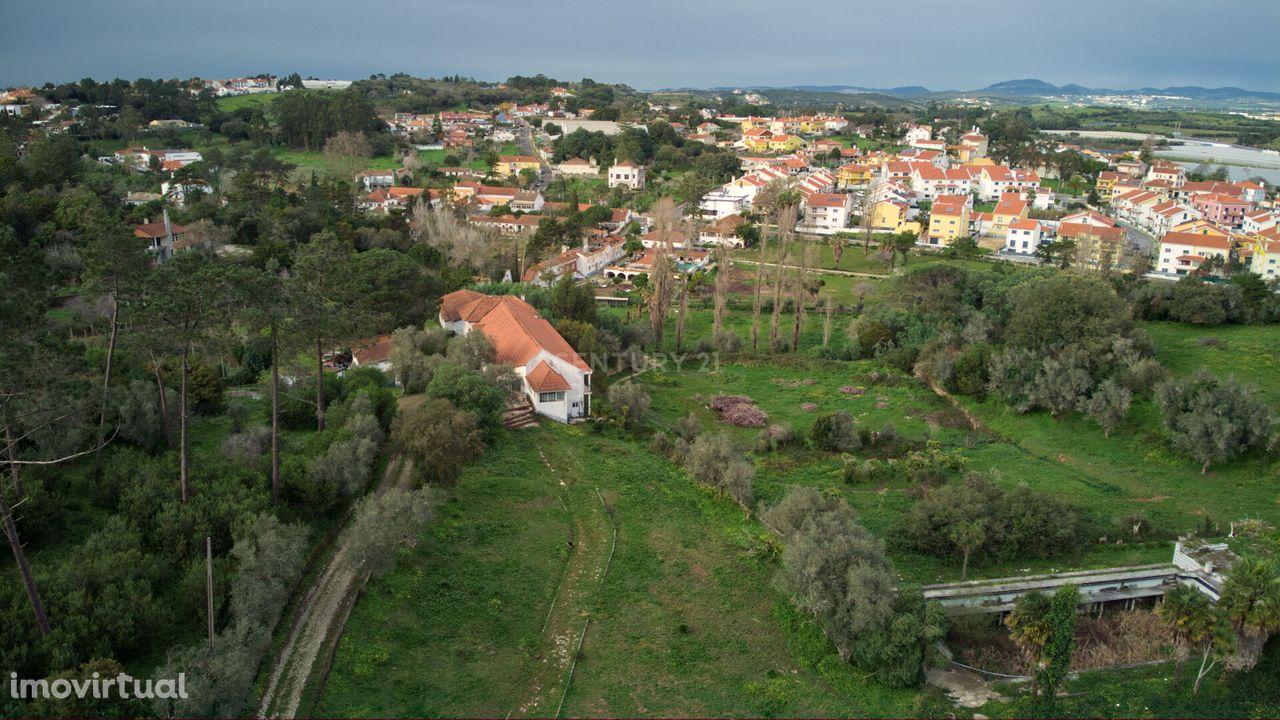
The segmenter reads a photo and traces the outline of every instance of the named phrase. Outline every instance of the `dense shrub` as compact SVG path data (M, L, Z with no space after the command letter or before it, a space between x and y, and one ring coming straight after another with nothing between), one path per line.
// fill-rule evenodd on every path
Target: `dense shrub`
M822 414L816 418L810 430L809 439L812 446L818 449L831 452L847 452L857 448L861 445L859 436L855 430L855 420L850 413L844 411Z
M749 512L753 497L754 465L744 457L742 452L727 434L707 434L701 435L690 445L684 462L691 475L699 481L728 496Z

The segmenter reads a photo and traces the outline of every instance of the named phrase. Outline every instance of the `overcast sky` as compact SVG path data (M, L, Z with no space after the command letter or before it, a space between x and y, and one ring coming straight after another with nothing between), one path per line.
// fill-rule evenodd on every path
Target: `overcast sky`
M921 85L934 89L976 89L1001 80L1034 77L1054 83L1116 88L1181 85L1235 86L1280 92L1280 1L1262 0L822 0L800 3L757 0L405 0L371 3L360 0L0 0L0 86L121 77L224 77L265 72L354 80L380 72L433 76L460 74L487 81L540 72L561 79L626 83L643 90L682 86L840 84L871 87Z

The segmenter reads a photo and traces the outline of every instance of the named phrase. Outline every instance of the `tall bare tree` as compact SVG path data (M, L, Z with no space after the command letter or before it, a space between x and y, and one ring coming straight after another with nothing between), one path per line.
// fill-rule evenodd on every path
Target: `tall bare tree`
M676 269L672 256L673 248L680 225L681 216L673 200L664 197L656 203L651 213L657 243L654 249L654 259L650 272L649 312L656 342L661 343L674 289L673 275Z
M778 230L779 244L778 255L776 259L773 293L772 298L773 302L770 332L770 349L775 348L779 337L783 294L785 280L785 269L790 256L791 246L795 236L795 226L797 218L797 209L795 205L787 205L780 210L779 217Z
M805 295L808 289L809 277L809 268L815 252L815 244L812 242L802 241L803 246L798 254L800 259L799 265L796 269L795 280L793 288L794 318L791 345L792 352L798 352L799 340L807 308Z
M863 231L863 241L864 257L869 255L871 242L874 207L870 185L866 190L861 201L859 224Z
M758 349L758 342L763 290L766 272L766 263L768 259L769 244L768 240L769 236L768 227L761 231L759 260L757 264L753 293L751 340L753 350ZM775 236L778 223L778 216L775 212L773 221Z
M723 316L727 300L728 278L729 271L727 255L722 248L715 250L716 266L717 268L713 286L713 329L712 336L713 340L719 338L723 331Z
M688 307L689 283L687 277L683 277L680 284L677 325L676 346L677 352L681 352L683 348L684 333Z

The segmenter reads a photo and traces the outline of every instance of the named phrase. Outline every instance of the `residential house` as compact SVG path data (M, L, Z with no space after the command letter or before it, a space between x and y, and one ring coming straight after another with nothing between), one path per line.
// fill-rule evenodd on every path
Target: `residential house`
M576 279L584 279L598 274L625 256L625 238L614 235L606 235L596 239L584 239L581 246L577 248L564 248L559 255L534 265L526 270L521 277L524 282L545 286L550 286L566 275Z
M384 212L406 209L415 198L423 198L432 207L438 207L440 203L439 190L431 189L404 187L391 187L389 188L380 188L368 194L361 202L361 206L366 209Z
M1277 222L1280 218L1273 212L1263 210L1259 210L1250 213L1245 216L1242 223L1242 229L1247 234L1258 234L1276 227Z
M1013 223L1027 218L1028 212L1028 203L1015 193L1010 193L1002 196L992 212L992 234L998 237L1006 234L1006 229Z
M390 359L392 347L392 336L388 334L382 334L356 342L351 348L351 368L364 368L371 367L386 372L392 371L392 363Z
M1249 240L1247 245L1248 249L1246 256L1246 263L1249 270L1267 280L1280 278L1280 237L1266 237L1258 236Z
M1095 187L1100 201L1105 203L1110 202L1115 194L1117 181L1121 178L1122 174L1118 171L1102 171L1098 175Z
M908 124L905 133L905 141L908 146L915 147L917 142L930 140L932 137L932 127L929 125L922 125Z
M847 194L813 193L805 197L802 204L804 215L800 228L806 231L822 234L832 234L847 229L852 208L852 197Z
M897 200L883 200L874 204L871 214L871 229L886 230L897 232L905 225L908 208L907 203Z
M541 211L544 206L544 199L540 192L532 190L521 190L513 195L508 205L512 212L536 213Z
M975 131L963 135L960 139L960 145L969 148L971 151L970 158L979 158L986 157L989 152L989 142L987 136Z
M147 222L134 227L133 232L134 237L148 241L147 251L155 254L158 262L165 262L175 253L190 246L191 241L186 227L171 222L166 210L162 222Z
M1201 217L1201 213L1195 209L1170 200L1150 206L1143 224L1154 236L1161 236L1176 227Z
M742 215L734 214L725 216L703 227L699 235L699 244L738 248L744 247L744 240L737 235L738 229L748 222Z
M745 148L752 151L764 151L769 149L769 143L773 137L773 133L766 128L754 128L750 129L745 129L742 134L742 143Z
M966 194L964 195L943 195L936 198L930 210L929 223L924 240L925 244L947 246L957 238L970 235L970 215L972 211L972 197Z
M1076 243L1076 256L1095 266L1103 264L1114 265L1124 249L1126 234L1123 228L1116 226L1097 225L1085 222L1069 222L1064 219L1057 225L1057 239L1062 240L1070 240Z
M1115 221L1110 218L1091 210L1085 209L1067 215L1059 219L1059 223L1071 223L1091 225L1097 227L1116 227Z
M638 258L621 265L613 265L605 268L604 277L611 279L619 279L630 281L641 275L648 276L652 271L653 266L656 261L658 250L654 248L649 248ZM675 273L689 274L705 267L710 259L710 251L687 248L683 249L674 249L669 256L675 267Z
M556 169L560 174L568 176L597 176L599 173L599 168L594 157L589 160L585 160L581 158L575 157L567 159L563 162L557 165Z
M1181 166L1173 163L1157 162L1148 169L1145 177L1146 181L1161 181L1168 182L1174 188L1182 187L1186 180L1185 171Z
M1143 163L1135 160L1118 161L1114 165L1115 170L1133 179L1139 179L1145 177L1147 170L1147 166Z
M1035 253L1040 244L1047 234L1046 230L1039 221L1030 219L1019 219L1009 222L1006 228L1006 239L1004 247L1005 252L1027 255Z
M520 155L512 156L499 156L492 169L493 174L501 179L513 175L518 175L524 170L540 171L541 163L537 157Z
M779 152L792 152L798 149L804 145L804 140L798 136L789 134L776 134L768 139L767 146L769 150Z
M1208 220L1230 228L1239 229L1243 227L1245 215L1253 209L1253 204L1239 198L1224 194L1203 194L1193 196L1190 200L1192 206L1201 213L1204 218Z
M1232 242L1230 238L1212 234L1189 233L1176 231L1167 233L1159 240L1157 256L1156 272L1167 275L1185 275L1195 272L1205 260L1217 256L1225 261L1230 258L1232 250Z
M999 200L1004 194L1031 191L1040 185L1040 176L1033 170L1015 169L997 165L983 166L978 177L977 191L981 200L989 202Z
M479 214L481 215L469 215L467 219L471 224L482 227L490 228L504 235L517 235L522 233L535 231L544 216L536 215L523 215L517 216L509 214L499 215Z
M623 160L612 165L608 172L608 187L612 188L622 186L635 190L642 190L645 186L645 173L644 168L629 160Z
M865 186L873 180L875 170L873 166L865 164L848 163L839 167L836 172L839 187L845 189Z
M362 171L356 177L367 193L378 188L387 188L392 187L395 183L395 173L393 169L374 169Z
M561 422L588 417L591 405L591 368L547 320L541 317L531 305L514 296L489 296L467 290L459 290L442 297L439 315L440 325L463 335L478 331L490 340L495 350L495 362L511 366L521 379L522 390L537 413Z

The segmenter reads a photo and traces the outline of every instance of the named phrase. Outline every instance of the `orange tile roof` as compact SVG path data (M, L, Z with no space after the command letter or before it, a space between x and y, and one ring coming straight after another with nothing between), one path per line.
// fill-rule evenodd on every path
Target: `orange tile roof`
M461 319L460 312L462 308L478 299L485 297L484 293L463 289L445 295L442 299L440 305L440 315L442 319L448 322L456 321Z
M359 342L352 350L354 364L359 366L372 365L385 361L390 357L392 346L392 336L388 334L383 334Z
M531 388L537 392L543 392L566 391L570 389L569 383L545 361L540 361L533 369L526 374L526 380Z
M1229 238L1210 235L1174 231L1165 234L1161 239L1161 243L1198 247L1211 248L1226 251L1231 249L1231 242Z
M1093 237L1110 241L1118 240L1124 237L1124 228L1112 226L1106 227L1100 227L1085 223L1061 222L1058 227L1058 235L1062 237Z
M590 372L590 368L556 330L527 303L515 296L490 296L474 293L475 298L464 304L453 296L469 291L462 290L446 295L442 302L441 316L445 316L445 307L456 307L459 317L483 332L495 346L497 361L517 367L524 366L542 351L572 364L584 372Z

